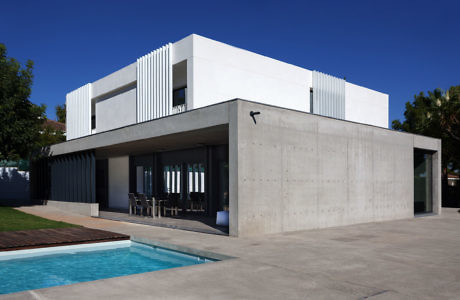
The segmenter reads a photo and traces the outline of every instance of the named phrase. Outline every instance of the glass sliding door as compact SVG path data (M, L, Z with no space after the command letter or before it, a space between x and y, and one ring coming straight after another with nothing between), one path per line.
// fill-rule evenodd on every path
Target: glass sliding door
M181 192L181 166L179 165L166 165L168 166L164 166L163 171L164 183L164 187L163 192L167 194L174 193L180 194Z
M138 166L136 168L136 193L141 194L139 193L145 194L149 199L152 195L152 167Z
M143 168L144 176L144 185L143 183L144 190L144 194L149 198L153 197L152 196L152 167L145 167Z
M432 202L432 181L433 183L432 174L432 154L428 152L416 149L414 152L414 213L416 214L425 213L429 213L433 211Z

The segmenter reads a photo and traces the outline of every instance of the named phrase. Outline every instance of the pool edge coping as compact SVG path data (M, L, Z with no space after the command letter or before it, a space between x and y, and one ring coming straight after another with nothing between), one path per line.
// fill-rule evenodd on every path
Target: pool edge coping
M202 257L208 258L219 261L238 258L237 257L226 255L205 250L202 250L185 246L178 245L156 240L152 240L152 239L135 236L131 236L130 240L134 242L140 243L152 246L164 248L170 250L184 253Z
M49 247L45 247L29 249L24 249L8 251L4 251L0 252L0 261L4 261L12 259L17 259L34 257L39 256L52 254L63 253L74 250L85 251L103 250L107 248L113 248L114 246L125 247L132 242L127 238L126 240L116 241L112 241L97 243L86 243L70 245L55 246Z

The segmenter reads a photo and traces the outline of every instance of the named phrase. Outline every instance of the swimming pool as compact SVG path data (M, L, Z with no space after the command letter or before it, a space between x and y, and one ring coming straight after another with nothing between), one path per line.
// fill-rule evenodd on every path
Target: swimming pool
M103 243L78 245L4 252L0 253L0 294L5 294L22 291L89 281L166 269L205 263L215 261L211 259L129 241L119 241Z

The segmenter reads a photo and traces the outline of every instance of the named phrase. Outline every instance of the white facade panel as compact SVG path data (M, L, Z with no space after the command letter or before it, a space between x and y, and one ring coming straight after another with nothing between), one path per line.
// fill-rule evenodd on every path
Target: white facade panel
M389 124L389 98L388 94L381 93L370 89L347 82L346 87L345 114L346 120L388 128Z
M313 113L345 120L345 80L329 75L317 71L313 71L312 77L313 99Z
M98 98L96 104L96 129L98 133L118 128L136 123L136 87L134 84L107 96L107 98Z
M129 86L135 83L137 79L136 73L137 63L133 63L129 65L100 79L92 83L92 97L95 98L103 97L107 94L126 86Z
M137 62L137 122L142 122L169 115L171 111L172 99L172 75L171 52L172 45L168 44L138 59Z
M377 92L348 83L344 80L318 72L302 68L193 34L173 44L168 44L141 57L136 62L93 83L67 94L67 140L91 134L91 98L98 100L107 99L105 103L96 105L96 130L99 132L135 123L148 121L182 111L173 107L173 78L177 88L186 87L186 104L183 109L190 110L238 98L310 113L310 88L313 88L313 112L322 115L385 127L388 127L388 95ZM126 114L130 116L123 121L111 121L113 116L117 118ZM183 74L176 72L173 77L173 64L175 70L179 68ZM114 110L127 110L127 113L114 113ZM125 92L131 86L135 86L135 91ZM130 114L134 109L134 122ZM116 101L107 101L116 96ZM126 98L127 102L121 101L122 96Z
M67 94L66 99L66 120L67 126L66 139L69 140L77 138L91 134L91 109L92 87L91 83L89 83Z
M199 36L193 34L193 58L187 60L188 92L187 109L194 109L237 98L303 111L309 111L309 92L311 85L311 71L286 63Z

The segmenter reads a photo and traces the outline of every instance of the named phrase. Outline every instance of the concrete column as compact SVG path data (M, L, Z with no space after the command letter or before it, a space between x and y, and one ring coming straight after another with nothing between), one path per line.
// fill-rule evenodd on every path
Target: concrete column
M234 236L238 236L238 191L238 101L229 104L229 211L229 235Z
M442 172L441 161L441 141L437 141L439 142L439 151L435 152L432 157L433 158L432 163L432 175L433 185L432 189L433 197L433 213L441 214L442 200L442 183L441 176Z

